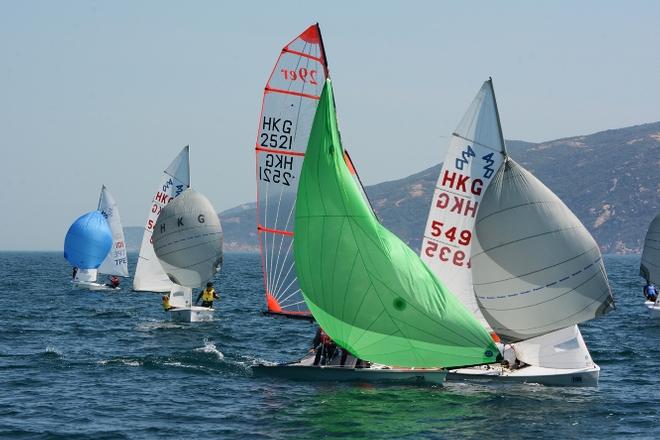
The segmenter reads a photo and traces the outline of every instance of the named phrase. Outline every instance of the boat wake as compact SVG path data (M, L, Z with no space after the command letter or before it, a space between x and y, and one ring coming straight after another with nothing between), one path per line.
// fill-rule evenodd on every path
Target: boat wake
M204 339L204 345L205 346L194 349L195 352L211 353L215 355L219 360L223 360L225 356L224 355L221 351L220 352L212 341L208 339Z

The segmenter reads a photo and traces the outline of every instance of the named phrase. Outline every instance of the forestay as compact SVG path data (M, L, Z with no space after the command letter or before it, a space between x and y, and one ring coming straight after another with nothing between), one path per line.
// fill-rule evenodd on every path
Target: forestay
M106 187L102 186L99 202L98 209L106 219L112 233L112 246L110 251L98 269L99 273L122 276L125 277L129 276L127 256L124 235L118 208L114 198Z
M190 188L164 207L156 223L153 234L153 247L156 255L170 280L177 285L191 288L200 287L213 278L221 266L223 254L222 245L222 230L218 216L209 200L201 194Z
M531 174L508 157L494 177L483 198L478 212L471 259L474 290L482 313L493 329L503 340L517 341L534 337L589 320L608 312L614 305L600 252L596 243L588 231L560 199Z
M644 246L640 266L640 276L644 277L648 283L660 284L660 214L658 214L651 223L645 238Z
M473 292L470 265L471 249L476 214L484 194L496 171L502 163L506 152L499 119L492 81L488 80L484 83L454 132L435 188L420 252L420 257L436 275L476 318L488 326L480 311Z
M300 179L295 216L295 266L306 302L318 323L335 342L359 358L389 365L421 367L461 366L494 362L498 352L488 333L440 282L409 247L379 223L369 206L345 161L337 127L331 83L327 79L316 115Z
M153 198L146 224L137 263L133 286L134 290L139 291L166 292L170 291L172 284L159 263L154 252L151 239L154 226L163 207L190 186L189 151L189 147L185 146L165 171L160 184Z

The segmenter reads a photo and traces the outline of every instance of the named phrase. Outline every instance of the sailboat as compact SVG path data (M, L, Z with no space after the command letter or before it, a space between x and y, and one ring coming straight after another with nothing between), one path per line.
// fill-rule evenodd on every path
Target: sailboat
M324 380L406 380L442 382L446 374L445 368L493 363L497 361L498 350L487 331L444 286L409 247L379 223L346 161L338 130L331 81L327 79L321 96L300 177L295 213L294 242L295 267L305 300L317 322L332 340L354 358L372 363L371 367L365 368L333 364L317 366L307 358L300 362L276 366L255 367L256 374L266 374L270 368L276 376Z
M169 292L173 286L157 259L153 249L152 238L153 229L163 207L180 195L186 189L190 186L189 146L185 146L165 170L160 183L153 197L150 207L139 252L133 283L133 291Z
M162 267L172 284L169 297L169 303L171 308L167 310L173 321L192 322L204 321L213 319L214 308L201 307L193 305L192 288L201 287L214 277L221 267L223 255L222 244L222 231L218 215L208 199L190 187L162 209L153 231L153 249Z
M294 210L300 172L323 84L329 73L319 25L315 24L309 27L283 48L265 86L256 143L257 211L258 215L257 224L267 309L265 313L292 318L313 319L304 301L296 274L293 253L294 223Z
M96 270L101 264L111 250L113 238L111 229L104 215L100 211L96 210L87 213L77 218L69 228L65 237L64 246L64 258L74 267L73 278L74 287L86 282L91 289L95 283L78 280L76 278L78 272L85 271L96 275Z
M646 280L646 284L655 284L656 288L660 282L660 214L658 214L650 224L645 239L643 251L640 266L640 275ZM646 300L645 304L649 311L651 319L660 319L660 300L652 301Z
M493 339L499 342L504 361L500 366L465 368L450 370L447 380L489 380L505 382L530 382L552 385L596 386L600 369L592 360L577 324L607 313L614 305L601 254L595 240L577 218L555 194L509 156L502 132L492 80L488 79L483 85L453 134L434 192L420 253L422 259L484 326L491 330Z
M93 290L117 290L120 286L114 287L107 283L102 284L97 282L98 274L104 274L125 277L129 276L127 255L123 230L117 204L114 198L108 189L103 185L100 193L98 205L98 210L105 218L111 231L112 237L112 244L110 250L101 264L97 269L89 269L79 268L73 281L75 287Z

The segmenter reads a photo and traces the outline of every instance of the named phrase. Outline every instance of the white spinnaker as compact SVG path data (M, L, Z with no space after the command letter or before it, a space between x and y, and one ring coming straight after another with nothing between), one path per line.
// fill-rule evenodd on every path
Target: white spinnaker
M296 314L309 313L302 296L294 268L293 245L294 210L298 179L318 102L327 74L327 67L318 25L313 25L284 47L265 87L256 145L256 154L258 230L268 309L274 312Z
M129 276L126 247L125 240L120 217L116 202L114 198L105 186L102 186L99 202L98 210L104 215L109 225L112 232L113 242L111 250L99 267L98 272L100 273L125 277Z
M643 251L641 259L640 270L640 276L644 277L648 283L660 284L660 214L658 214L650 224L645 239Z
M516 355L518 359L527 364L549 368L568 369L572 369L589 368L595 366L577 325L574 325L569 327L513 344Z
M614 305L601 254L594 239L578 219L558 197L531 174L508 157L494 177L484 196L478 213L472 250L472 274L474 291L482 313L495 332L504 340L514 342L531 338L589 320L608 312Z
M219 218L209 200L201 194L190 188L164 207L161 212L153 232L153 247L156 255L170 280L176 284L190 288L200 287L213 278L221 266L223 254L222 243L222 231Z
M496 171L500 166L506 153L492 84L490 80L484 83L453 134L435 189L426 226L420 254L421 258L453 294L457 296L466 308L487 327L489 326L481 314L473 291L470 264L471 249L476 214L484 194Z
M137 291L169 292L173 284L163 270L154 252L152 242L152 232L162 208L168 203L179 195L190 186L189 147L185 146L165 171L160 184L153 198L141 245L134 277L133 289Z

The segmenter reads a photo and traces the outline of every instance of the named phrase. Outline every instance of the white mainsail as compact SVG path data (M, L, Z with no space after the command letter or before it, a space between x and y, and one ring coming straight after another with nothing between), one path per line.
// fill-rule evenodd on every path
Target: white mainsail
M505 146L501 131L492 82L489 80L484 83L454 133L436 185L423 239L420 256L437 276L484 325L488 326L479 309L472 287L472 277L470 268L471 250L477 211L485 192L506 154Z
M648 283L660 284L660 214L658 214L651 223L645 238L644 246L640 266L640 276L644 277Z
M482 313L493 329L504 340L513 342L531 338L589 320L606 313L614 306L601 254L594 239L578 219L558 197L531 174L508 157L496 174L483 199L477 215L472 253L473 288Z
M300 172L320 94L328 74L328 70L319 26L315 23L284 47L281 52L265 87L256 143L257 199L257 225L268 311L285 315L310 315L303 298L294 267L293 246L294 210Z
M112 233L113 240L112 247L109 253L98 269L99 274L100 273L125 277L129 276L127 255L124 235L118 208L115 199L103 184L100 195L98 209L104 216L108 222Z
M169 292L173 284L166 275L156 257L152 243L152 232L162 208L179 195L190 186L189 150L189 146L185 146L165 171L160 184L153 198L140 249L132 288L137 291Z

